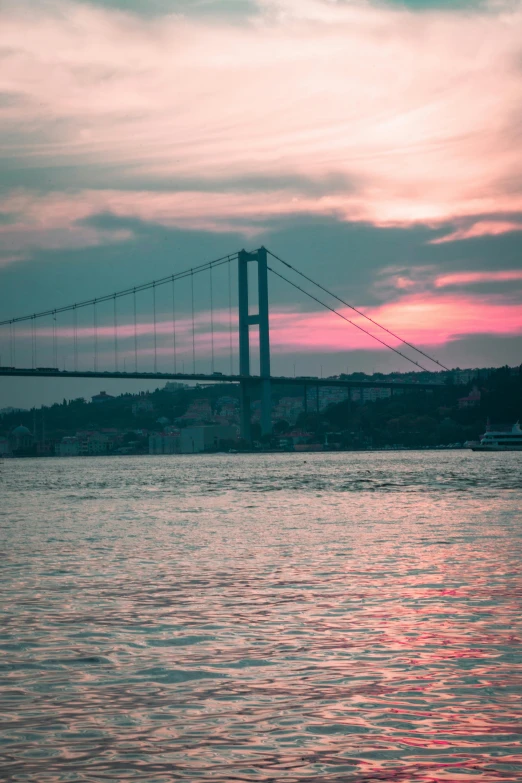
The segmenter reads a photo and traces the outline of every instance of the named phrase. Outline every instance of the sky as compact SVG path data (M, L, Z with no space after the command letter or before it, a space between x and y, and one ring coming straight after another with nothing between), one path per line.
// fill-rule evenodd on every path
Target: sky
M522 0L404 2L357 0L2 0L0 16L0 314L7 319L100 296L175 273L229 253L263 245L449 367L514 365L522 362ZM405 371L413 366L271 274L270 287L273 374L326 375L349 371ZM196 289L198 369L228 370L230 322L227 267L214 272L211 314L209 278ZM38 404L99 392L100 382L2 380L0 406ZM67 317L39 323L39 364L52 364L52 333L57 333L57 364L72 369L72 323ZM157 363L171 370L172 310L167 287L157 291ZM187 280L176 289L179 368L191 366L190 293ZM153 316L150 292L139 299L139 363L145 369L152 361ZM113 313L101 307L97 316L98 366L109 368L113 362ZM118 313L119 361L134 362L131 301L121 300ZM92 364L93 314L79 314L79 364ZM17 330L17 363L29 363L30 325ZM13 360L9 332L2 330L0 363ZM103 387L114 394L131 388L115 380Z

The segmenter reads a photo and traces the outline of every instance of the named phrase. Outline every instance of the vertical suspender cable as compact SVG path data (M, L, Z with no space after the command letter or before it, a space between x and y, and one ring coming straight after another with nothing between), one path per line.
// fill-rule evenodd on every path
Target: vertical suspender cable
M196 361L195 338L195 326L194 303L194 276L192 268L191 271L191 297L192 319L192 355L193 375L196 371Z
M210 306L211 316L210 320L211 332L211 373L214 373L215 368L214 345L214 325L213 302L213 278L212 280L213 268L211 264L209 267L210 295Z
M175 279L173 275L172 280L172 326L173 348L173 363L174 373L177 374L177 366L176 343L176 336L175 299Z
M77 325L78 327L77 320L77 310L76 305L74 305L73 312L73 339L74 361L74 370L78 372L78 344Z
M229 309L229 338L230 360L230 372L232 376L234 374L233 359L233 349L232 326L232 295L231 272L231 262L229 259L228 268L228 287Z
M36 344L35 321L35 316L33 315L31 319L31 329L32 351L32 369L35 369L36 365Z
M10 366L14 366L14 348L13 327L13 323L14 322L10 321L9 326L9 351L10 361L9 359Z
M16 366L16 323L12 321L12 338L13 342L12 345L13 345L12 350L12 366Z
M133 298L134 320L134 344L135 366L135 372L139 371L138 370L138 352L137 329L137 317L136 296L136 289L133 290Z
M53 367L56 368L58 367L58 358L57 360L58 352L57 344L56 321L56 312L55 310L52 317L53 319Z
M96 372L98 368L98 341L97 322L96 299L93 302L93 325L94 347L94 371Z
M113 302L113 309L114 331L114 349L115 369L117 373L119 369L118 358L118 342L117 319L117 300L116 295L114 295Z
M156 284L157 283L153 282L152 290L153 294L153 318L154 340L154 372L157 372L157 330L156 307Z

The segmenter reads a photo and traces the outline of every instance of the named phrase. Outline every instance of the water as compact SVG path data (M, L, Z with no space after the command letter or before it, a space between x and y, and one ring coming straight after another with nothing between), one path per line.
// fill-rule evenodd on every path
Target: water
M12 781L203 781L474 781L522 781L522 596L521 557L522 455L461 452L406 452L402 453L16 460L0 462L1 633L0 638L0 777Z

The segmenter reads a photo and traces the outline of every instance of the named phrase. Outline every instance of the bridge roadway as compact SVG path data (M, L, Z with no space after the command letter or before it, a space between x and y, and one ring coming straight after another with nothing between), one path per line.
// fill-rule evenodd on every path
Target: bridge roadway
M55 370L51 368L31 369L20 369L8 367L0 367L0 377L62 378L88 378L134 380L153 380L214 383L218 382L231 383L246 383L253 386L262 380L260 376L246 376L222 374L218 373L212 374L195 373L135 372L96 371L80 370L74 371L62 370ZM400 381L395 382L380 380L352 380L336 378L331 378L270 376L269 381L274 385L330 387L367 388L388 388L416 390L430 390L444 388L444 384Z

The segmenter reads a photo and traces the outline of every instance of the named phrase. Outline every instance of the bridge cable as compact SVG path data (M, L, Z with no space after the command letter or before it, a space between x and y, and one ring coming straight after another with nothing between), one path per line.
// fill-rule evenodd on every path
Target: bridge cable
M73 311L73 339L74 361L74 370L78 372L78 343L77 326L78 328L77 319L77 310L75 304Z
M32 351L32 369L36 369L37 357L37 347L36 343L35 322L35 317L33 314L31 323Z
M157 339L156 306L156 286L154 282L152 290L153 294L153 318L154 340L154 372L157 372Z
M138 372L138 348L137 325L137 317L136 294L136 288L133 291L133 303L134 325L134 346L135 372Z
M116 298L132 295L135 301L137 292L183 279L190 275L192 289L194 285L194 274L226 264L230 265L232 260L237 258L238 254L233 253L211 261L155 281L100 297L24 316L0 321L0 327L4 326L12 330L13 336L12 340L15 341L15 324L24 321L31 321L31 364L34 370L38 363L38 344L36 330L36 318L53 317L53 331L58 328L54 323L59 313L73 312L73 331L74 365L75 372L79 370L78 345L79 337L84 335L78 333L78 308L93 306L94 353L94 367L98 368L98 333L97 306L102 302L113 300L113 308L116 309ZM116 312L116 321L114 329L115 355L116 366L119 366L118 356L119 350L117 316ZM137 324L137 315L135 311L134 348L136 372L138 367ZM194 368L196 363L195 328L195 314L193 320L193 337L192 344L193 362ZM53 354L54 364L58 364L58 346L53 337ZM9 355L15 363L16 349L14 345L8 348ZM174 361L177 362L177 350ZM136 312L136 301L133 306ZM6 334L6 341L10 339Z
M10 365L15 367L14 354L14 339L13 330L14 324L10 321L9 328L9 346Z
M58 353L57 339L56 322L56 313L53 314L53 319L52 323L53 327L53 367L57 368L58 362L58 357L57 359Z
M229 262L228 267L228 293L229 315L229 339L230 361L230 374L233 375L233 349L232 326L232 294L231 271L231 262Z
M12 337L13 341L12 358L12 366L16 366L16 325L13 321L11 325L12 327Z
M212 267L209 267L209 273L210 295L210 311L211 341L211 373L213 373L215 368L214 345L214 322L213 299L213 286L212 271Z
M195 322L194 299L194 277L193 270L191 270L191 301L192 323L192 354L193 374L195 374L196 362L195 334Z
M158 280L133 287L92 299L61 307L28 315L0 321L0 326L8 325L11 321L15 322L26 321L51 315L55 312L59 313L73 310L75 308L80 308L87 307L95 303L100 303L109 301L115 297L119 298L132 295L133 293L150 289L153 285L158 286L169 283L173 279L179 280L204 271L210 266L217 267L230 262L231 259L237 258L238 253L233 253L222 257L209 262L206 262L198 266L178 273L172 274Z
M93 320L94 354L94 371L96 372L98 368L98 339L97 322L96 299L93 302Z
M119 370L118 341L118 335L117 312L117 300L114 295L113 302L113 311L114 333L114 349L115 369L118 373Z
M298 285L268 266L267 268L274 274L286 282L338 316L389 349L426 372L427 369L394 347L388 344L345 316L341 313Z
M172 326L173 348L173 360L174 374L178 373L177 372L177 361L176 338L176 319L175 315L176 311L175 302L175 279L173 276L172 281Z
M299 275L331 296L349 308L392 336L393 337L414 350L439 366L446 371L451 371L446 366L411 343L405 340L395 333L370 317L363 312L347 302L337 295L296 268L273 253L268 249L268 253L274 258Z

